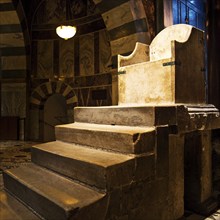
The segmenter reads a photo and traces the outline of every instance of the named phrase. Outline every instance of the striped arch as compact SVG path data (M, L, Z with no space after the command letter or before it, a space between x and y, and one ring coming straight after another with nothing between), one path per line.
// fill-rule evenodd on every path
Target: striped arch
M30 99L31 104L38 108L42 108L44 104L48 97L54 94L61 94L66 99L67 109L71 109L77 105L77 98L74 91L72 87L63 82L58 81L56 82L50 82L44 83L40 85L32 92L31 97L31 101Z
M151 38L150 34L147 20L144 6L142 0L119 0L115 1L103 0L93 0L100 12L102 16L106 26L108 33L113 57L119 54L126 54L130 53L134 50L136 42L140 42L150 44Z

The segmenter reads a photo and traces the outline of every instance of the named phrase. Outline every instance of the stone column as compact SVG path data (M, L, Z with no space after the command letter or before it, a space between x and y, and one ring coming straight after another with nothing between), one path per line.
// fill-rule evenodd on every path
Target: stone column
M171 218L169 219L178 219L183 216L184 212L184 135L169 134L169 139L169 206L171 210L170 213L173 215L169 217Z
M191 210L198 212L205 215L210 213L209 212L213 210L213 206L216 206L216 203L211 200L212 186L212 180L211 157L211 133L210 129L205 131L196 131L189 133L185 134L185 142L184 155L185 159L184 164L184 170L185 180L184 184L185 208Z

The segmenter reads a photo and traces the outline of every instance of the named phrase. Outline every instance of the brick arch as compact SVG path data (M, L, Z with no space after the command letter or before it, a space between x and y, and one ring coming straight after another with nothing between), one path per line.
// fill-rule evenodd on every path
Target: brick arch
M42 108L42 107L45 103L48 97L54 94L60 94L66 99L67 109L71 109L77 105L77 96L76 96L73 88L69 85L63 82L58 81L56 82L47 82L40 85L32 92L31 97L31 101L30 99L31 104L38 108Z
M108 34L112 52L113 57L119 54L129 54L134 50L136 42L140 42L150 44L151 39L151 35L149 31L148 22L146 17L145 8L142 0L120 0L116 1L100 0L93 0L100 12L105 23Z

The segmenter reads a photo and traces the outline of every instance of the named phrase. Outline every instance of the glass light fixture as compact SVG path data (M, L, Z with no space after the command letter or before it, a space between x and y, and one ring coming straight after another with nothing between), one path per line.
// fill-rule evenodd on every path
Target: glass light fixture
M56 30L57 35L62 38L66 40L68 40L68 39L73 37L76 33L76 28L75 26L65 25L61 25L57 27Z
M71 25L70 25L68 21L73 19L72 18L71 7L70 0L66 0L66 19L68 23L69 24L64 25L64 24L57 27L56 30L57 35L62 38L66 40L68 40L68 39L73 37L76 33L76 27Z

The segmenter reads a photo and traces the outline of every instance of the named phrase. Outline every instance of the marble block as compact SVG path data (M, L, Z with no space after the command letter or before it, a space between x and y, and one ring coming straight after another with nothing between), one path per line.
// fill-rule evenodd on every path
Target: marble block
M138 42L132 54L128 56L118 56L119 105L152 104L174 104L178 103L197 104L205 104L205 95L204 44L204 33L190 25L180 24L168 27L160 32L154 39L149 46L143 46Z

